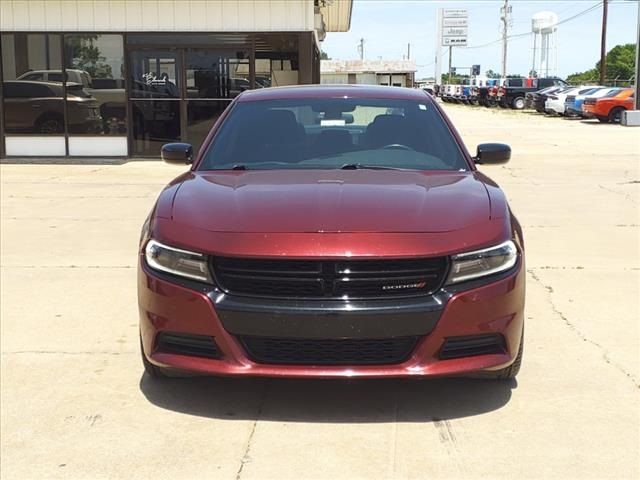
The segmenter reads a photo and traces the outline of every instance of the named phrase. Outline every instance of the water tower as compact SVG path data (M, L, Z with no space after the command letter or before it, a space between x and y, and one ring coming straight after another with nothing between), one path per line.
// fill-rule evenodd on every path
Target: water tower
M544 11L533 15L532 20L532 32L534 36L533 57L532 70L536 71L538 77L547 77L556 75L557 67L557 50L556 37L558 17L554 12Z

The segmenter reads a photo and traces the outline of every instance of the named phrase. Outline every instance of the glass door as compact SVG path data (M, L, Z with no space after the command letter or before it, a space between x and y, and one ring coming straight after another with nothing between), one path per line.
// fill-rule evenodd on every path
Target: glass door
M158 156L163 144L182 140L181 123L181 90L182 86L181 71L181 51L169 49L165 50L148 50L134 50L129 53L129 76L131 115L132 154L142 156Z
M190 142L197 152L212 126L234 97L251 88L249 50L239 50L183 47L174 49L134 49L129 52L129 65L132 153L139 156L158 156L163 144L178 141Z
M251 88L249 66L249 53L245 51L239 51L204 49L189 49L185 51L186 79L186 123L185 139L198 150L212 126L234 97L243 91Z

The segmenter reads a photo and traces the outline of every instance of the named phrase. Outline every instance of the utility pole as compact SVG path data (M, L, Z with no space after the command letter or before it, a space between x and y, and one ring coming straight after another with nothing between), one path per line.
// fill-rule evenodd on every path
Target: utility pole
M409 42L407 45L407 60L410 60L410 54L411 46Z
M640 108L640 0L638 0L638 22L637 29L636 52L635 80L635 96L634 94L635 105L634 109L638 111Z
M602 22L601 45L600 74L600 84L603 85L605 84L606 76L606 36L607 26L608 4L608 0L603 0L603 13Z
M448 70L448 84L451 84L452 70L452 46L449 46L449 54L448 63L449 61Z
M365 41L364 38L361 38L359 43L358 46L358 50L360 58L360 60L363 60L364 58L364 45Z
M501 10L501 20L503 24L502 29L502 67L501 74L502 78L506 78L507 72L507 49L508 33L508 29L510 25L510 18L511 8L509 5L509 0L504 0L504 4Z

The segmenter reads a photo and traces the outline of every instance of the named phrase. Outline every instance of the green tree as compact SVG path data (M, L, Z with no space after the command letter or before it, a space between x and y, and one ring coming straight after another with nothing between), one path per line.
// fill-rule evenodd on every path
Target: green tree
M567 77L567 82L574 84L583 84L595 82L599 81L599 70L594 68L586 71L572 74Z
M490 69L485 72L486 77L490 79L497 79L501 78L501 75L498 73L493 71L493 70Z
M457 85L464 84L465 80L469 80L470 79L469 75L465 74L452 74L450 78L451 79L449 82L449 75L447 74L443 74L443 82L445 82L452 85Z
M636 59L635 45L630 43L631 44L617 45L606 54L606 68L607 78L612 78L629 79L635 74L635 57ZM596 70L600 70L600 60L596 64Z
M630 79L635 73L635 44L616 45L606 54L606 78L611 79L618 78L622 80ZM598 61L593 69L588 70L584 72L578 72L568 76L566 80L570 83L584 83L598 81L599 79L600 61Z
M331 60L327 53L322 50L320 52L320 59L323 60Z
M85 35L81 36L71 36L66 40L67 57L71 59L71 67L74 69L83 70L89 73L92 78L113 78L112 67L106 63L106 58L101 53L100 48L94 45L94 41L98 39L98 35Z

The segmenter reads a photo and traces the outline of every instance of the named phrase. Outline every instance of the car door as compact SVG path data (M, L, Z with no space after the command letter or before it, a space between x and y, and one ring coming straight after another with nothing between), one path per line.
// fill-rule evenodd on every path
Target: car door
M29 106L30 99L28 97L28 92L25 87L29 83L18 80L14 81L6 81L4 84L4 111L5 129L7 133L23 133L32 125L30 116L24 113L30 111Z

